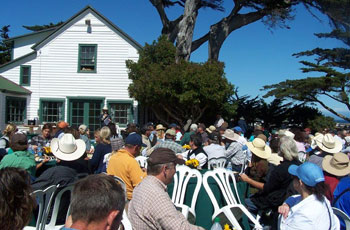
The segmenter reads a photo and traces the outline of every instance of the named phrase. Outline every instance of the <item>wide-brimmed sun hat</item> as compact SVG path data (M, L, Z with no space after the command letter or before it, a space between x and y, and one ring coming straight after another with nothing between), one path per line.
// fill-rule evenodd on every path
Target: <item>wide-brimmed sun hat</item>
M259 157L263 159L268 159L271 155L271 148L267 145L266 145L265 141L260 138L255 138L252 142L248 142L247 145L247 146L252 153Z
M239 135L235 133L234 132L234 131L230 129L226 129L223 135L224 138L227 139L234 141L237 141L239 139Z
M335 153L333 156L329 155L325 156L322 162L322 166L323 170L333 175L338 176L344 176L350 174L350 164L348 156L346 154L342 153L338 152L340 153Z
M317 146L322 150L328 153L336 153L341 151L342 149L342 143L338 140L334 138L332 134L326 133L328 134L323 135L319 135L314 138L314 140Z
M166 129L162 124L158 124L156 127L156 130L166 130Z
M72 134L68 133L66 133L60 138L56 138L52 139L51 144L51 150L54 155L55 156L59 159L66 161L73 161L78 159L85 153L86 147L85 143L83 140L79 139L75 139Z

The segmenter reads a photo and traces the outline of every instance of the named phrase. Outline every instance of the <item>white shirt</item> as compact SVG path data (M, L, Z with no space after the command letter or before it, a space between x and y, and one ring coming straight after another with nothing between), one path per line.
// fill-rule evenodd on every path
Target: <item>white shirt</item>
M225 157L225 147L218 144L213 144L213 143L207 146L203 147L204 151L206 152L208 156L208 160L212 159L213 158Z
M287 218L285 219L281 216L280 230L335 230L339 230L340 226L338 218L334 215L331 207L329 201L325 197L324 202L320 202L315 195L311 195L303 200L300 194L295 196L289 197L286 201L291 207ZM331 229L330 226L330 218L331 220Z
M194 158L198 160L200 166L202 167L206 164L208 159L206 155L205 154L201 152L196 155L193 153L189 153L193 150L189 150L184 152L183 151L182 155L184 159L185 160L194 159Z

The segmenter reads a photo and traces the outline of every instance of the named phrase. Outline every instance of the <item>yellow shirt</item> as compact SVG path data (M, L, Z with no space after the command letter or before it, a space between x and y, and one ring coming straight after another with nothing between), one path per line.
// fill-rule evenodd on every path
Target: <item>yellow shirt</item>
M137 161L136 161L134 156L125 149L123 149L125 148L121 149L115 154L111 157L108 163L107 172L108 174L120 177L125 183L126 184L127 196L128 200L131 200L132 198L133 189L138 185L147 174L141 170L141 169Z

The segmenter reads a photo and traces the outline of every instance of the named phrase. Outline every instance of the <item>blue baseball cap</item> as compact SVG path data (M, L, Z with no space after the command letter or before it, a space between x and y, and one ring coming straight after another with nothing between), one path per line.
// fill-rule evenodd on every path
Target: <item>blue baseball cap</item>
M169 126L169 128L174 128L172 127L176 128L178 126L174 123L171 123Z
M297 176L302 182L309 186L313 187L318 183L324 181L325 181L323 172L321 168L317 165L313 163L309 162L306 162L299 166L295 165L293 165L289 166L288 171L291 175Z
M242 132L243 134L243 131L240 126L237 126L232 129L237 132Z
M139 134L135 133L130 133L132 134L129 134L125 140L125 144L136 145L142 146L145 147L147 146L142 142L142 138Z

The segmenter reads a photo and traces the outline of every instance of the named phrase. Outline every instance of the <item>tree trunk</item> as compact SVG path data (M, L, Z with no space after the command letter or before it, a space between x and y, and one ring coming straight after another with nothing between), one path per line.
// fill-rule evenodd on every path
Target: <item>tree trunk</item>
M246 14L239 14L231 15L222 19L222 20L215 24L210 27L209 38L209 43L208 47L209 51L208 58L210 60L218 60L221 47L225 40L230 34L232 32L237 29L241 28L241 27L259 20L265 16L267 12L262 11L259 11Z
M198 13L199 6L201 1L199 0L187 0L185 4L184 12L183 17L179 24L179 30L177 35L176 44L177 53L176 58L176 62L177 62L182 59L188 61L190 57L194 29Z

